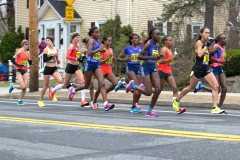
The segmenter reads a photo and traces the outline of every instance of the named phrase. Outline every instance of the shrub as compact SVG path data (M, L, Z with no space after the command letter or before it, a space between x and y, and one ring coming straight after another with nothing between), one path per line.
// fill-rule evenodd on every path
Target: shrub
M1 59L3 62L7 62L10 58L11 59L15 52L15 49L21 47L21 42L24 38L24 35L21 30L21 26L19 26L16 33L14 27L11 29L2 37L0 47L0 53Z
M240 50L234 49L228 49L226 52L227 57L228 57L232 56L232 60L230 62L226 63L225 64L223 67L224 73L225 71L226 76L231 76L238 75L240 72Z

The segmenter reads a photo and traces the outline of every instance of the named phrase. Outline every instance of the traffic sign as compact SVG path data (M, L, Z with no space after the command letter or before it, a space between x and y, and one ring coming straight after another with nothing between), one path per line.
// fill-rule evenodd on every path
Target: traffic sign
M68 5L71 6L72 4L75 0L65 0Z
M74 19L74 7L70 6L66 6L65 9L65 15L66 21L73 21Z

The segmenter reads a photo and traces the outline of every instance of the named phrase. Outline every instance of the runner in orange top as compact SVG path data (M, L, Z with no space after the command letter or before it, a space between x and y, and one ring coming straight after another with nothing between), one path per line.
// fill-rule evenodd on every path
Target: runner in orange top
M112 64L115 60L115 57L113 55L113 51L110 47L112 43L112 37L108 36L104 36L102 42L104 46L104 50L105 50L102 54L100 60L100 67L101 67L104 78L106 78L112 83L106 91L106 93L108 93L114 89L118 82L116 77L115 76L112 71ZM93 103L96 103L98 97L100 93L100 89L99 86L97 90L96 90L94 99Z
M21 43L21 48L17 50L15 54L11 60L12 63L15 64L16 68L16 74L19 85L15 85L12 83L11 83L8 91L10 92L8 93L12 93L12 92L14 88L23 90L22 91L20 97L17 103L17 105L25 105L25 104L22 100L26 92L26 91L28 84L28 73L27 71L28 67L28 63L31 65L34 63L31 61L29 52L27 51L29 47L29 41L24 39Z
M173 99L174 99L178 96L178 92L175 80L172 74L172 67L173 61L177 59L177 54L172 54L171 48L173 44L173 38L170 36L165 36L162 40L164 44L164 47L161 48L160 55L160 59L158 62L158 68L157 68L160 81L161 91L163 87L166 80L167 84L168 83L171 88L173 92ZM180 113L185 112L185 108L180 107L178 112Z

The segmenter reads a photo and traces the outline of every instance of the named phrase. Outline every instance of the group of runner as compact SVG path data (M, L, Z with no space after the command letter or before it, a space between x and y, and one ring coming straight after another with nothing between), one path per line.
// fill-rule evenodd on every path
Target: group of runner
M172 52L173 38L169 35L162 37L163 47L159 47L160 35L160 31L155 28L151 29L147 39L140 40L140 37L134 33L129 36L129 46L125 47L116 59L114 56L114 52L111 47L112 41L112 36L104 36L101 44L100 39L100 30L96 27L92 27L89 31L89 39L82 40L86 45L86 51L80 51L79 43L80 41L80 33L71 33L71 43L68 48L66 56L68 62L65 69L65 76L63 81L61 76L57 70L57 64L61 63L58 59L58 49L54 47L54 37L46 37L47 46L43 52L43 59L46 65L43 72L44 76L44 85L38 103L40 107L45 107L43 96L49 87L49 96L53 101L57 102L56 92L61 89L68 88L69 90L68 97L70 101L73 100L75 94L79 91L81 91L82 100L79 105L83 107L89 105L94 109L98 109L97 99L100 93L102 94L104 107L105 112L113 109L115 105L108 102L107 93L113 91L117 92L120 88L125 88L126 93L131 92L133 96L132 106L130 110L131 113L141 113L141 109L138 102L142 94L152 97L150 104L145 116L159 117L153 110L160 94L165 82L168 83L173 92L173 109L179 114L184 113L186 108L180 106L180 99L188 93L192 91L196 92L201 89L205 89L212 92L212 100L213 104L211 113L216 113L218 114L226 112L221 108L226 95L226 77L222 69L223 64L231 60L231 57L226 59L225 55L226 36L223 34L217 35L215 39L210 37L210 30L205 27L201 29L195 45L196 55L196 61L192 69L190 76L190 85L182 90L179 95L175 80L172 74L172 63L177 59L178 55ZM19 85L10 84L9 93L15 88L23 90L17 105L24 105L23 98L26 92L28 80L27 66L33 64L30 58L28 50L29 44L28 40L23 40L21 48L17 50L11 61L16 65L16 73ZM126 72L129 81L127 84L124 77L118 81L112 70L112 64L115 61L123 62L127 63ZM49 86L50 75L57 79L57 85L53 88ZM93 84L93 74L98 82L98 87L94 97ZM86 89L90 88L91 103L85 101ZM211 88L205 86L199 79L204 78L210 84ZM104 78L108 79L112 83L106 90ZM76 83L70 82L74 73L78 81ZM221 86L221 94L219 104L217 101L220 90L219 86Z

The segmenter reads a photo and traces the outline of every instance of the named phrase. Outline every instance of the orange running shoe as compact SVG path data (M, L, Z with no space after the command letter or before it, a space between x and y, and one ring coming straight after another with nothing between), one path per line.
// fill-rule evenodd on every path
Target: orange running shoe
M52 87L50 87L49 90L49 96L52 101L54 98L54 92L52 91Z
M90 103L85 100L83 100L80 104L81 107L88 106L89 104Z

